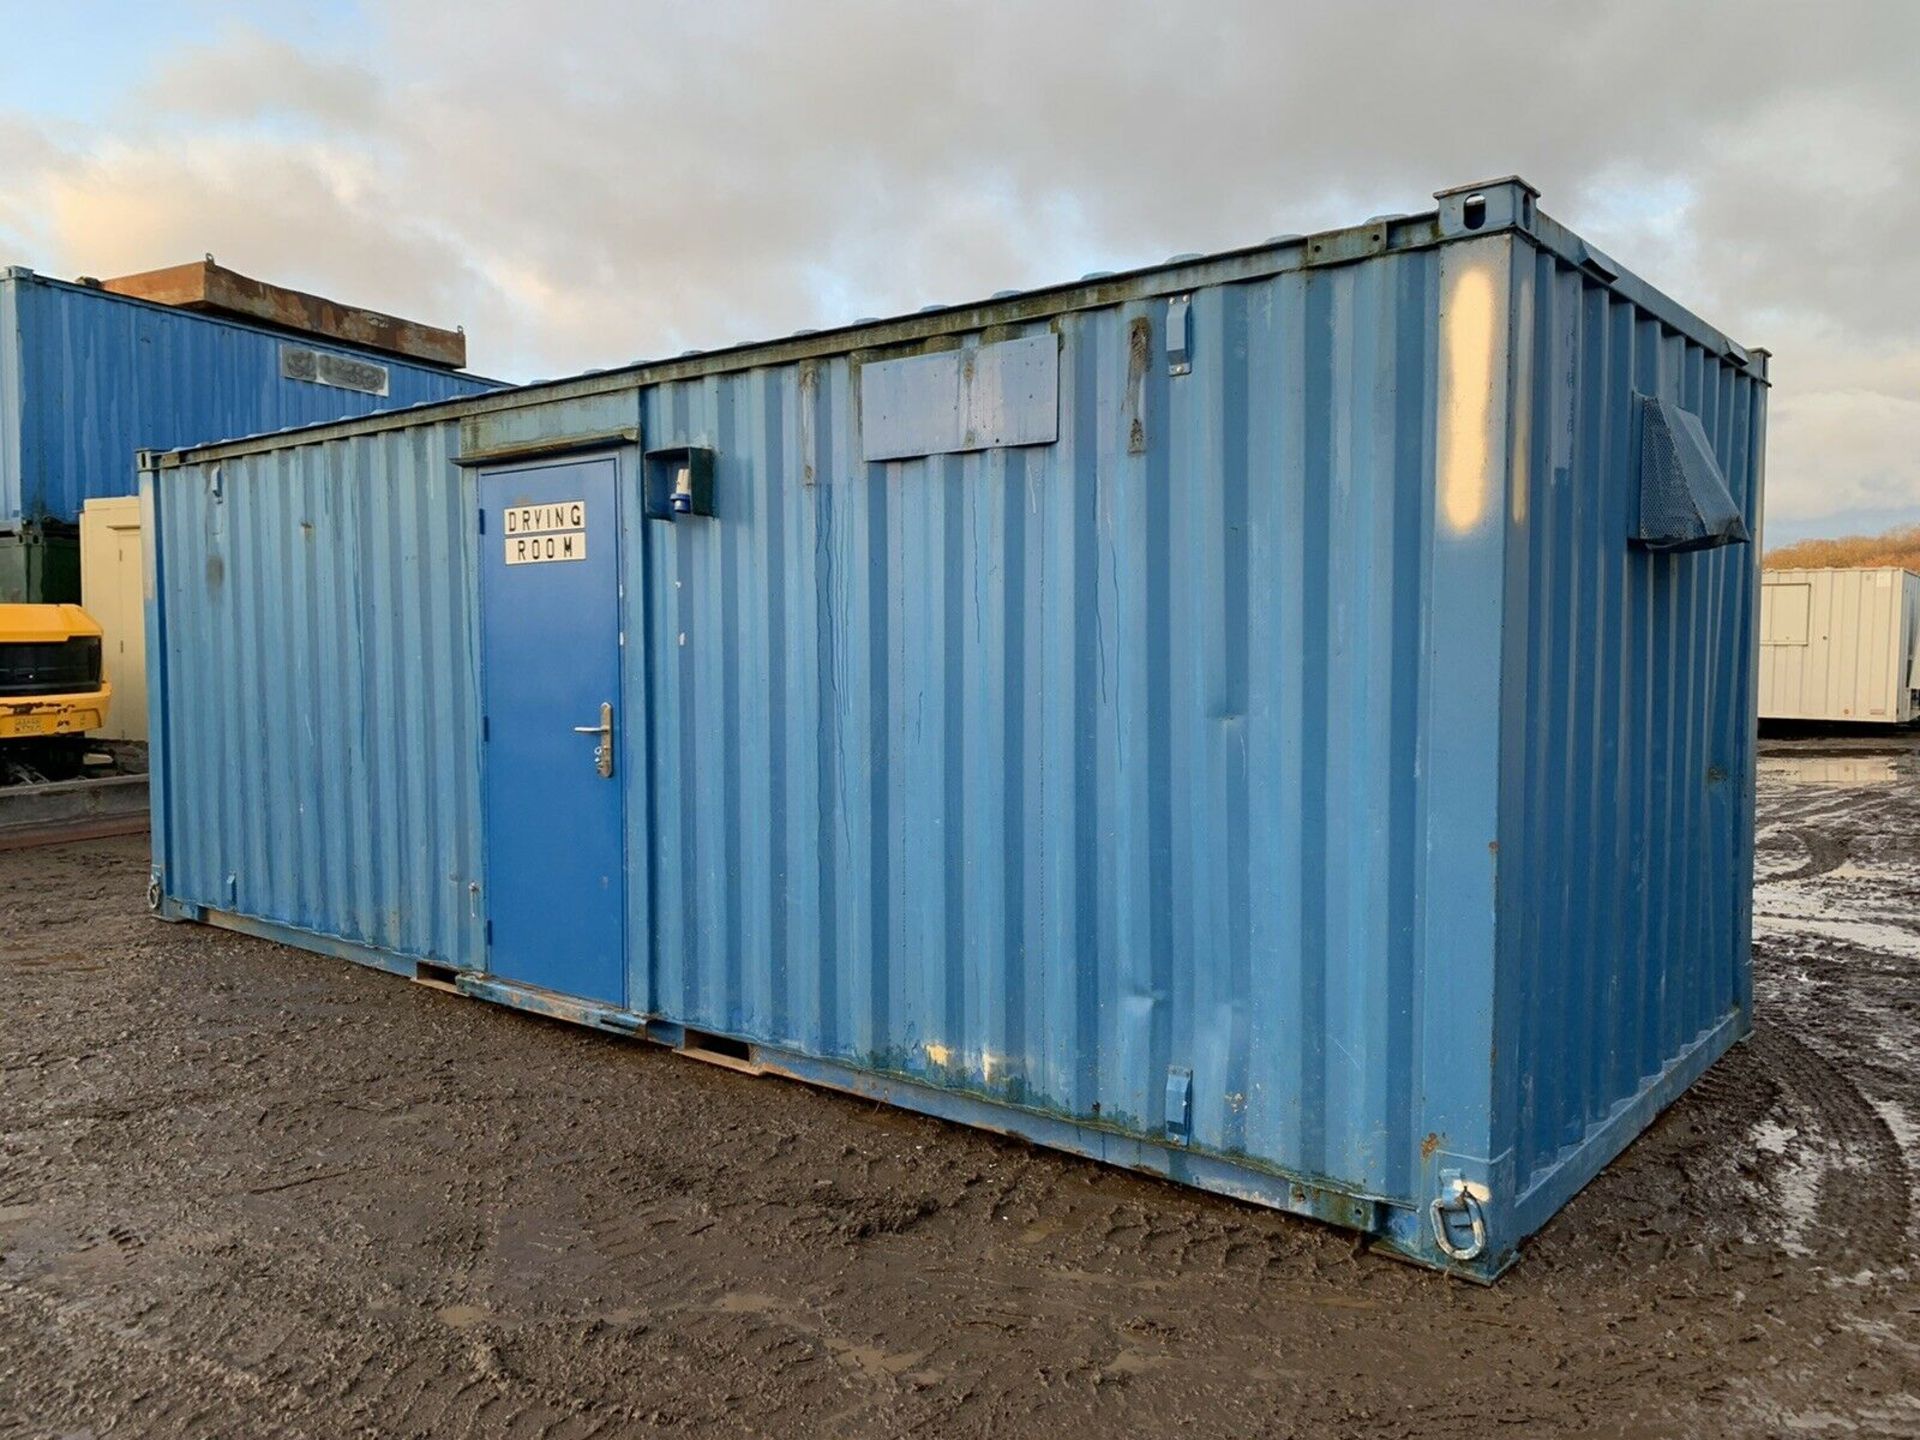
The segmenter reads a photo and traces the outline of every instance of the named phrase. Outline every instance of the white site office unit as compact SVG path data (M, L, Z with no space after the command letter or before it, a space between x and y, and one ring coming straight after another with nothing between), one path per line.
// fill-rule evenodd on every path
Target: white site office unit
M137 496L88 498L84 503L80 524L82 606L103 630L103 675L113 690L107 724L95 733L98 738L146 742L148 721L145 675L144 597L140 502Z
M1763 574L1760 632L1758 702L1761 719L1905 724L1915 720L1920 689L1920 574L1895 567L1768 570Z

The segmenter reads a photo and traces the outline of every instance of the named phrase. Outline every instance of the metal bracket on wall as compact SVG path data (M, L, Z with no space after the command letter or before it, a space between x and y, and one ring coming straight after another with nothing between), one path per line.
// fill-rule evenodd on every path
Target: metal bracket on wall
M1169 376L1181 376L1191 373L1191 294L1183 294L1169 298L1165 338L1166 356Z
M1305 242L1301 263L1306 268L1350 262L1385 253L1388 248L1389 223L1382 218L1359 226L1312 234Z
M1184 1144L1191 1139L1191 1115L1192 1069L1184 1067L1168 1067L1165 1096L1165 1132L1168 1139Z
M646 450L643 489L644 512L649 519L671 520L687 516L712 516L714 512L715 453L711 447L688 445Z
M1577 241L1580 266L1602 283L1610 283L1619 277L1619 268L1605 253L1584 241Z

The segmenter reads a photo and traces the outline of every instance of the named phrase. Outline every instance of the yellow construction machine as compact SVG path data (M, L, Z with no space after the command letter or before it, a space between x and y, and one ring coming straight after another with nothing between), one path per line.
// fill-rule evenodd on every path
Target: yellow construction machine
M64 778L84 768L86 733L105 725L112 691L102 674L102 629L80 606L69 604L0 604L0 782Z

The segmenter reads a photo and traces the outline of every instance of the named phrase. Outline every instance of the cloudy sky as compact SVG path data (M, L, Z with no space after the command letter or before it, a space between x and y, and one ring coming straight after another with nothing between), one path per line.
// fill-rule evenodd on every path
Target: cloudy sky
M879 2L649 3L609 0L236 6L0 0L0 259L59 275L120 273L213 254L241 271L468 331L476 370L522 380L902 310L1427 206L1437 187L1517 170L1539 186L1544 208L1741 340L1774 350L1769 541L1920 520L1920 2L1457 1L1447 4Z

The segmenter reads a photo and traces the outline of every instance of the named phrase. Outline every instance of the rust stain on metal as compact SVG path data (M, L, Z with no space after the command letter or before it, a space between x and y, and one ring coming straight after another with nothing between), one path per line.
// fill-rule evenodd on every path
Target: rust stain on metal
M1125 407L1127 422L1127 448L1129 454L1144 454L1146 450L1146 435L1144 426L1145 382L1151 352L1151 320L1141 315L1131 322L1129 331L1128 374Z
M1440 1138L1436 1132L1428 1132L1420 1147L1421 1160L1430 1160L1440 1147Z
M223 314L346 345L373 350L422 363L456 369L466 365L466 338L463 334L256 280L205 260L198 262L103 280L100 287L108 292L202 313Z
M797 407L800 455L802 459L802 484L809 486L815 484L815 411L818 401L818 364L814 361L805 361L798 368L799 403ZM857 385L855 389L857 403Z

